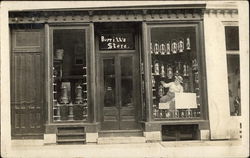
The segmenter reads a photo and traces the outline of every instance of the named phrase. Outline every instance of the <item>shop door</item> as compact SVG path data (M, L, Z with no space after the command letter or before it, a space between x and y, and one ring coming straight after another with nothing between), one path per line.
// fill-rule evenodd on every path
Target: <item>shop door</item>
M43 38L43 33L42 29L27 29L25 30L13 30L12 35L12 40L11 69L11 118L12 134L12 138L42 138L44 131L44 91L44 65Z
M101 81L101 85L102 110L102 130L122 130L137 129L137 110L138 96L137 98L139 88L137 88L138 84L138 76L137 78L138 71L137 67L138 63L136 55L132 54L120 54L110 55L106 54L101 57L101 78L100 76Z

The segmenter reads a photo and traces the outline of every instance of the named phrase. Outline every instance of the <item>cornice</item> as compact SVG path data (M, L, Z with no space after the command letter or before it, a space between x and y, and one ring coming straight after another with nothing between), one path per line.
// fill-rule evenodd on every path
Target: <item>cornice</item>
M191 5L179 5L177 6L162 6L140 7L133 7L125 8L127 7L117 8L103 8L85 9L71 9L73 10L68 9L46 10L39 10L31 11L33 10L25 11L14 11L9 13L9 23L44 23L79 22L113 22L125 21L123 22L130 21L150 21L173 20L199 20L203 18L204 10L206 5L196 5L192 7Z

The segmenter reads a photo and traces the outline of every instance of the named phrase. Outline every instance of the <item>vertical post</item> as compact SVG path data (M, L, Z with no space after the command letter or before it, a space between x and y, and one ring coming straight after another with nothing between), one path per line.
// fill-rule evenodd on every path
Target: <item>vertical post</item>
M51 84L51 70L50 70L52 66L51 61L51 55L48 55L51 53L49 53L51 45L50 41L51 39L49 32L49 25L47 24L46 23L44 28L45 38L45 67L46 65L45 72L45 96L45 103L47 104L46 111L46 124L52 123L53 113L51 113L52 106L51 97L51 93L53 90L53 89L50 84Z
M95 52L94 32L94 24L92 23L90 23L89 36L90 37L89 42L90 40L89 47L90 45L89 50L90 60L89 64L91 68L88 72L92 72L90 74L90 81L87 83L90 83L91 90L90 93L92 93L88 96L91 96L91 114L89 113L91 116L93 120L93 122L96 122L98 113L97 115L96 98L95 100L96 92L96 75Z
M152 101L151 80L150 75L151 77L151 62L150 58L149 47L148 42L149 44L148 31L146 22L143 22L142 25L142 40L143 46L144 58L145 82L145 91L146 113L146 121L149 122L152 120Z

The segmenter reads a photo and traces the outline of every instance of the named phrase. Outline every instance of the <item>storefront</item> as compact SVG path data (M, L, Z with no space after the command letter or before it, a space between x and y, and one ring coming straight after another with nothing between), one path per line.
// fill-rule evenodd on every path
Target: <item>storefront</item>
M211 125L210 117L214 110L209 108L207 73L207 65L204 31L204 14L213 14L213 10L206 10L206 3L198 4L147 6L61 9L15 11L9 12L9 22L11 42L10 64L11 80L10 84L11 90L11 139L44 139L45 143L84 143L101 141L101 137L126 137L130 136L143 137L145 141L197 140L210 139ZM237 9L224 14L237 14Z

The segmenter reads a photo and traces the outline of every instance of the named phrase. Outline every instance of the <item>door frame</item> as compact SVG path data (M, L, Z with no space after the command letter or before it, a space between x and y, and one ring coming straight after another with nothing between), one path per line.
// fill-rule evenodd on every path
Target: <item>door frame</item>
M124 23L124 27L118 27L114 29L109 30L109 28L101 27L96 27L95 22L95 28L94 26L95 32L95 49L96 55L95 59L96 63L96 86L98 89L96 90L97 99L97 119L101 124L103 120L103 105L101 97L101 90L102 85L101 84L103 79L101 75L102 69L101 65L102 59L104 56L109 57L116 54L123 55L127 55L131 54L131 55L135 54L135 58L137 58L132 61L138 60L135 64L137 68L133 74L134 75L135 83L137 83L134 88L138 91L135 98L139 98L135 100L136 120L138 124L138 129L140 124L139 124L142 118L141 117L142 113L141 100L141 91L140 76L140 66L141 42L139 41L141 37L141 33L140 32L141 28L141 23L128 23L128 25L124 22L116 22L118 23L113 23L119 25L123 23ZM100 33L106 32L104 33L115 31L127 32L131 32L134 33L134 49L132 50L100 50L99 47L99 37ZM105 22L103 25L105 26Z
M134 112L136 127L136 128L140 127L138 125L139 119L138 114L140 113L139 109L140 96L139 77L138 73L139 69L139 63L138 54L130 53L121 53L117 52L116 54L112 53L112 54L109 53L100 55L99 66L100 70L98 76L99 78L103 78L104 73L103 70L103 60L108 59L114 59L115 75L115 81L116 85L115 90L116 88L115 95L115 104L117 104L113 107L116 111L117 109L118 123L118 128L120 129L125 127L122 127L122 110L126 110L126 108L121 106L122 98L121 77L121 63L120 65L121 60L119 60L123 57L130 57L132 58L132 62L134 67L138 68L132 69L133 87L133 105L135 112ZM100 103L101 112L100 110L101 117L101 121L103 124L104 120L104 103L103 105L104 96L103 91L104 93L104 80L100 80L99 84L100 90L100 99L101 105Z

